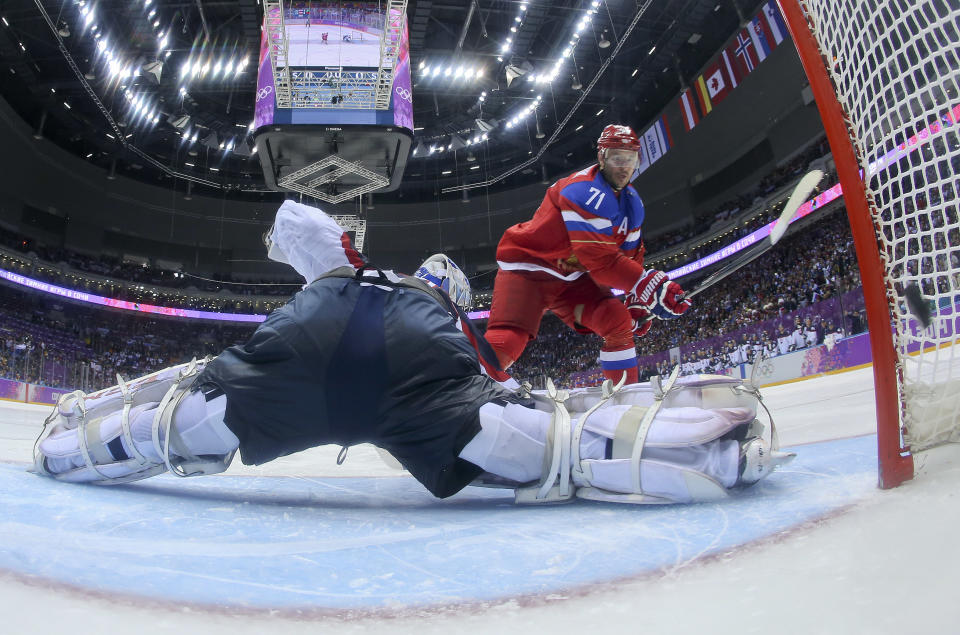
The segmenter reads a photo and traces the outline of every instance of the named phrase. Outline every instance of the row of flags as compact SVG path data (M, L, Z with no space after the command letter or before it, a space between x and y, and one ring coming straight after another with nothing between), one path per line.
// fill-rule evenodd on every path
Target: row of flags
M742 80L759 66L773 50L789 37L784 19L775 1L768 0L761 9L731 40L728 44L706 68L703 74L697 78L692 89L684 90L679 99L679 105L686 130L690 131L737 87Z

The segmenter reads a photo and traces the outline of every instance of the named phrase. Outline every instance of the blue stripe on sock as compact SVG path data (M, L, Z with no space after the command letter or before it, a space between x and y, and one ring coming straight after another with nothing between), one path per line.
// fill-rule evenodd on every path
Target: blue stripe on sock
M623 360L617 360L609 361L601 360L601 366L603 370L622 370L637 367L637 361L635 357Z

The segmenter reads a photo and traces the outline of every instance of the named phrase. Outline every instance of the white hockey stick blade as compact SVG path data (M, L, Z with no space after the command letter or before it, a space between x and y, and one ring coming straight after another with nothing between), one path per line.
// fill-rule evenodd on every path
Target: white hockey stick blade
M769 235L771 245L775 245L782 237L799 208L822 179L824 174L821 170L812 170L804 176L796 186L786 204L784 209Z

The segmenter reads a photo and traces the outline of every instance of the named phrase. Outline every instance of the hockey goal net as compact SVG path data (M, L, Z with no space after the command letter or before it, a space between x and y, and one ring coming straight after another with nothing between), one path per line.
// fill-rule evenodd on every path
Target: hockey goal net
M893 487L913 476L912 453L960 439L960 221L958 215L960 176L960 4L954 0L779 0L797 47L826 128L844 193L863 281L873 357L877 404L880 486ZM917 285L921 300L931 311L931 325L924 329L916 317L923 312L907 301L907 288Z

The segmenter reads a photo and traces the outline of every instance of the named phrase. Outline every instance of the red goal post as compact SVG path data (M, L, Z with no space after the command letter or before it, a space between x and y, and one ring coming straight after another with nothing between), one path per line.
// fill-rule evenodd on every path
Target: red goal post
M842 187L862 279L872 351L877 413L879 486L893 488L914 476L913 452L960 439L960 339L958 335L960 300L960 223L958 219L960 148L958 117L960 113L960 7L952 0L778 0L820 111ZM932 326L924 330L908 312L903 289L911 283L919 284L924 300L935 304Z

